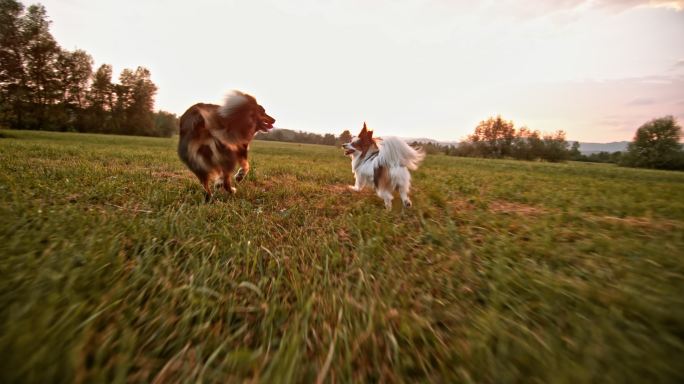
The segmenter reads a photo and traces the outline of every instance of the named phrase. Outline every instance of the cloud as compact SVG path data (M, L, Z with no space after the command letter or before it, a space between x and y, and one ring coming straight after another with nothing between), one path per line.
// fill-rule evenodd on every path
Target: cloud
M675 9L679 11L684 10L684 0L657 0L655 1L651 1L649 2L651 6L669 8Z
M639 106L650 105L654 104L656 100L652 98L643 97L639 97L631 100L625 105L632 106Z
M666 70L671 74L684 74L684 59L680 59L671 64L671 66Z
M524 1L510 0L498 1L489 3L490 7L495 8L511 10L519 16L528 17L532 17L556 14L562 14L566 17L573 15L576 16L584 11L595 10L600 10L612 12L620 12L634 8L663 8L678 11L684 11L684 0L560 0L548 1L530 0Z
M456 0L450 4L451 10L445 14L462 13L487 15L482 17L486 20L494 19L511 21L515 23L533 21L548 21L559 26L567 26L584 19L589 19L598 15L615 15L632 11L653 11L649 13L684 13L684 0L486 0L475 2L469 2L467 7L464 0ZM653 12L657 8L661 12Z
M569 137L583 141L601 142L625 140L629 140L636 129L646 121L661 116L684 114L681 102L684 101L684 77L667 77L660 76L613 79L598 81L582 81L547 83L534 85L526 84L506 88L504 92L490 92L483 98L475 102L472 108L481 115L487 116L484 112L477 111L478 105L488 105L492 111L499 112L508 119L525 124L530 128L544 131L565 130Z
M667 8L679 11L684 9L684 0L574 0L575 8L587 8L610 9L620 11L637 7L658 8ZM561 5L570 3L574 1L565 1L560 3Z
M607 8L619 10L623 10L637 7L666 8L673 9L678 11L684 9L684 0L597 0L593 1L583 1L583 3L589 3L596 8Z

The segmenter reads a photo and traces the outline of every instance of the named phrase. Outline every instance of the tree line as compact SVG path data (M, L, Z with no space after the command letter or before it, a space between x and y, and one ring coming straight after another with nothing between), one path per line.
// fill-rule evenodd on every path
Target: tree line
M157 87L152 81L150 71L142 66L132 69L123 69L115 83L111 64L103 64L93 71L94 59L86 52L79 49L72 51L62 49L49 31L50 22L45 9L42 5L31 5L27 7L15 0L0 0L0 124L15 129L51 130L154 136L171 136L177 129L177 119L174 114L162 111L153 112L154 103Z
M500 116L496 116L480 122L476 127L474 133L470 135L464 140L455 145L444 145L436 143L413 143L421 146L428 153L442 153L453 156L470 157L495 158L495 159L508 158L523 160L543 160L553 162L568 160L575 151L579 153L578 148L570 146L566 140L564 131L546 134L523 127L516 129L513 121L507 121Z
M524 160L543 160L554 162L567 160L571 154L563 131L559 131L549 134L543 134L539 131L523 127L516 129L513 122L504 120L500 115L481 122L476 127L474 133L468 136L466 140L458 144L453 150L453 155L460 156L495 158L510 158Z
M540 160L555 162L568 160L586 162L613 163L623 166L632 167L677 170L684 170L684 149L681 143L681 128L673 116L667 116L651 120L637 129L633 140L625 152L601 152L585 155L580 152L578 142L567 143L564 131L546 134L523 127L517 130L512 122L497 116L480 122L473 133L456 145L444 145L436 143L412 143L420 146L428 153L441 153L454 156L492 158L508 158L522 160Z
M345 130L341 135L337 137L333 134L327 133L323 135L309 132L291 130L289 129L274 129L268 132L262 132L255 136L255 140L276 141L299 143L337 146L351 141L352 136L348 130Z

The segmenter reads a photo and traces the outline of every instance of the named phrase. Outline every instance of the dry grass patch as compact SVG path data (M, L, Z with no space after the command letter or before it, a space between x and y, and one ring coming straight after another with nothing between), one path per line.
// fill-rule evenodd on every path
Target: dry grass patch
M521 215L526 216L532 216L544 214L549 212L547 209L536 206L528 205L520 203L510 202L498 200L499 201L494 201L488 204L489 210L495 213L509 213Z

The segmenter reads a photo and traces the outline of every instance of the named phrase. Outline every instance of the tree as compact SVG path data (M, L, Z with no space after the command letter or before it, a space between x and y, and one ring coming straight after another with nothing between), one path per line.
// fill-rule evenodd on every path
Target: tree
M82 50L77 50L72 52L66 51L60 52L57 60L59 69L58 75L61 91L61 102L73 108L81 109L85 107L88 87L91 79L93 60L91 56Z
M475 146L471 141L465 140L458 143L454 149L449 153L454 156L467 157L476 157L479 155Z
M571 147L569 154L569 159L574 160L578 161L583 160L583 156L580 150L580 144L578 141L574 141L571 146Z
M52 122L48 120L48 108L59 101L60 93L56 65L61 49L49 31L49 22L45 8L41 5L30 5L22 20L21 27L22 39L24 43L24 56L26 79L26 84L32 109L32 114L36 120L31 122L32 127L40 129L53 128Z
M61 51L58 56L57 61L57 67L58 87L60 91L60 103L59 107L54 107L51 114L54 118L56 124L62 129L84 131L88 129L88 120L84 111L87 101L88 88L91 78L93 61L91 56L84 51L80 50L72 51Z
M114 119L117 123L117 133L126 134L132 134L152 136L154 132L154 119L152 114L152 110L154 105L154 99L157 89L156 85L150 79L151 74L149 70L143 67L138 67L135 71L128 69L124 69L120 76L120 83L114 87L116 94L117 101L114 110Z
M329 145L334 146L336 143L336 138L334 134L332 134L328 133L324 135L321 141L321 144L325 145Z
M672 116L668 116L649 121L643 125L637 130L634 138L622 160L622 165L637 167L664 169L684 169L684 154L680 143L681 135L681 128Z
M28 93L26 89L26 75L23 63L23 52L24 44L21 29L22 22L21 18L25 7L19 2L12 0L0 0L0 122L5 123L14 128L21 128L23 124L25 99Z
M482 156L486 157L501 158L510 154L511 150L511 144L515 135L514 125L512 121L505 121L499 115L495 118L489 118L488 120L480 122L476 128L474 134L470 135L468 138L475 146Z
M111 113L114 107L115 99L114 86L112 82L112 65L102 64L95 72L92 76L91 84L86 96L87 102L87 106L84 118L84 128L89 131L94 132L109 133L114 132Z
M543 136L544 149L540 157L545 160L552 162L557 162L567 160L570 154L568 150L568 144L565 138L565 133L562 131L557 131L556 133Z
M179 119L175 114L159 110L161 111L154 113L154 136L170 137L178 131Z
M346 130L342 132L338 139L338 142L340 145L343 144L351 142L351 141L353 137L349 130Z
M88 101L91 107L100 111L111 111L114 104L114 91L112 81L112 66L107 64L102 64L92 76L92 82L88 96Z
M517 159L524 160L534 160L542 157L544 145L541 139L541 135L539 131L533 131L525 127L521 127L515 136L511 148L511 156Z

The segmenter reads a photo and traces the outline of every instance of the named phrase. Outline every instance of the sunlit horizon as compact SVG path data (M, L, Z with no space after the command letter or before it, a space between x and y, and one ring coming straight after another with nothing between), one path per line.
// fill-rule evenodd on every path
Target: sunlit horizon
M276 120L277 127L320 133L357 132L365 120L378 134L457 141L471 133L479 121L498 115L521 126L545 132L564 130L568 139L589 142L630 141L637 127L654 118L671 114L684 123L684 1L612 0L571 0L553 4L534 0L467 1L302 1L279 3L274 1L230 2L202 0L191 3L172 1L160 6L156 1L124 1L42 0L52 21L51 31L63 49L83 49L93 56L96 66L112 63L116 78L123 68L148 67L157 86L156 108L179 114L197 101L219 103L226 92L234 88L253 94Z

